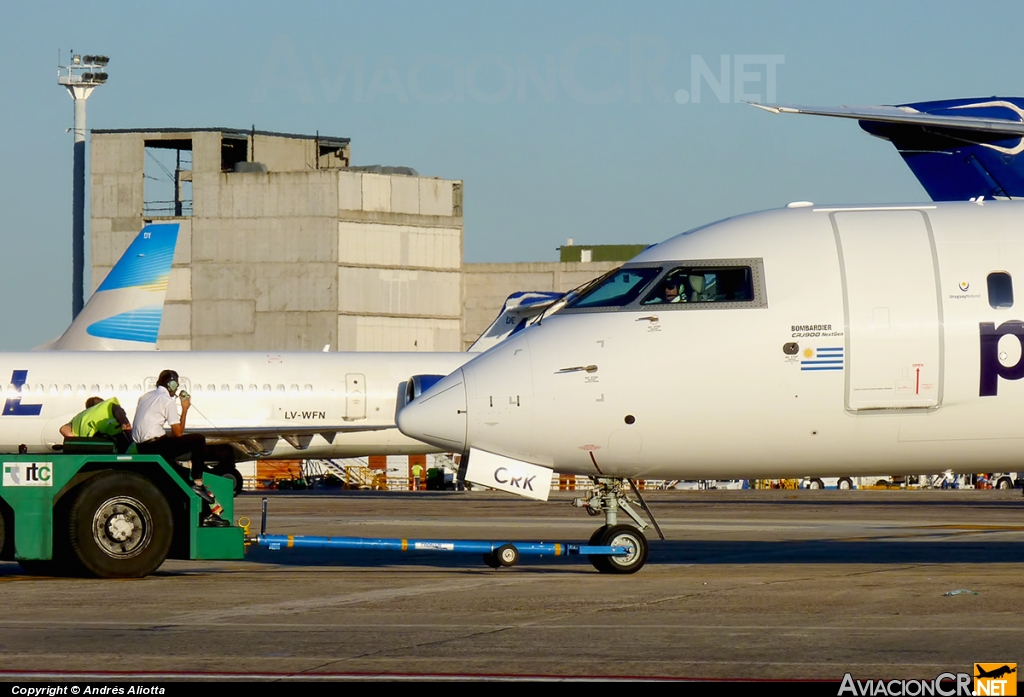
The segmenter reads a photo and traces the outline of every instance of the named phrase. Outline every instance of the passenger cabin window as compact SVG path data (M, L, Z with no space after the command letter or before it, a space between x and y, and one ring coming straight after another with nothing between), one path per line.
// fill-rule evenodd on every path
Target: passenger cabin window
M621 307L627 305L635 300L649 283L660 273L661 269L657 267L645 268L623 268L610 275L603 281L574 301L568 307L580 309L587 308L606 308Z
M1010 308L1013 304L1013 289L1011 276L1005 272L994 272L988 275L987 281L989 302L991 307L995 309L1002 308Z
M669 303L685 303L742 302L754 300L754 289L751 269L747 267L678 267L669 272L643 301L642 305L649 305Z

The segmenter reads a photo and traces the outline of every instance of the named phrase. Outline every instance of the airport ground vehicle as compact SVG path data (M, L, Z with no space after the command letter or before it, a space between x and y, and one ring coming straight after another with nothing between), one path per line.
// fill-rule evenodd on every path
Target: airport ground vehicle
M813 489L821 489L830 488L847 490L848 489L857 488L853 478L847 477L823 477L821 478L816 477L812 478L804 478L800 483L800 488Z
M1024 487L1024 473L1016 472L1010 472L1008 473L993 473L990 482L993 488L1006 490L1016 488Z
M689 490L734 490L748 488L748 483L744 480L737 479L727 480L716 480L704 479L702 480L670 480L666 482L664 488L668 489Z
M143 577L156 570L166 558L199 559L241 559L244 555L243 531L238 527L218 528L199 527L204 503L170 464L156 456L126 455L74 455L0 454L3 469L0 503L0 558L18 561L27 572L36 574L77 575L111 578ZM203 480L224 508L224 517L230 520L233 515L232 481L209 474Z
M845 489L888 486L934 488L972 488L976 485L977 475L954 474L950 471L936 475L922 476L891 476L887 475L852 477L805 477L800 482L800 489ZM990 488L1006 490L1017 488L1024 488L1024 473L1010 472L1006 473L992 473L986 478Z

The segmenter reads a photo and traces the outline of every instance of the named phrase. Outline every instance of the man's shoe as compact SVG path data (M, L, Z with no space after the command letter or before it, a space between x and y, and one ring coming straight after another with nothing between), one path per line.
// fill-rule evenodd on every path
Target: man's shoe
M232 526L230 522L214 514L211 514L202 519L201 527L209 527L224 528Z
M215 503L215 498L210 490L203 485L193 484L191 488L202 500L209 504Z

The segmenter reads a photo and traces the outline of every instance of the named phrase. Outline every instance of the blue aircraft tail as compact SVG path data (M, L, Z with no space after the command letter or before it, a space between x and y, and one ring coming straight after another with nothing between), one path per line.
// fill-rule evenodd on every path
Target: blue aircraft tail
M495 320L467 350L469 352L483 352L503 341L510 336L519 332L565 295L565 293L545 291L519 291L508 296L499 314Z
M858 122L867 133L890 140L932 199L936 201L966 200L972 198L1024 198L1024 157L1020 157L1024 147L1024 136L981 130L970 126L974 119L997 119L1019 124L1024 120L1024 98L992 98L986 99L960 99L925 102L901 105L925 114L963 119L966 123L961 128L862 120Z
M114 266L64 334L55 340L37 348L37 350L140 350L155 349L179 230L177 222L146 225Z
M808 107L792 105L753 105L774 113L797 113L855 119L866 132L891 142L932 199L938 201L968 200L974 198L1024 198L1024 104L1024 98L989 97L920 102L891 106L859 107Z

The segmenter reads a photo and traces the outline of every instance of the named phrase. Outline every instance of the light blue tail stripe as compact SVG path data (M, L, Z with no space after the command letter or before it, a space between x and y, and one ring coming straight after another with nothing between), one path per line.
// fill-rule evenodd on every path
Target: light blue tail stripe
M156 343L162 317L163 305L154 305L123 313L102 320L92 324L86 330L89 335L101 338L150 343Z

